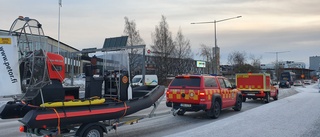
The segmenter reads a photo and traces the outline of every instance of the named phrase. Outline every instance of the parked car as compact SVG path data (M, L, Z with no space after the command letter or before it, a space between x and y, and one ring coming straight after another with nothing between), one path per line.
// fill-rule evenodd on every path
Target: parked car
M311 79L307 79L302 81L304 82L302 83L309 85L313 82L312 81Z
M133 77L132 82L132 86L136 87L137 86L147 85L148 86L157 86L158 84L158 79L157 75L145 75L145 80L143 85L143 75L137 75Z
M304 84L302 80L295 80L293 84L295 86L303 86Z
M281 80L279 84L279 88L290 88L291 86L289 82L285 80Z

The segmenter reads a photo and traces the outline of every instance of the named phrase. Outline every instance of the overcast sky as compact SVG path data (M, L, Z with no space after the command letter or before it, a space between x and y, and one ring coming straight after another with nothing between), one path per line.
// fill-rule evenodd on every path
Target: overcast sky
M166 18L174 39L180 26L183 34L191 41L192 50L196 55L199 51L200 44L204 44L208 46L214 46L214 24L190 24L194 22L211 21L224 19L239 16L243 17L217 23L217 41L221 51L221 64L227 64L227 58L230 53L236 51L244 51L249 55L251 54L257 57L262 57L261 61L265 64L275 62L276 58L275 52L286 52L278 54L278 61L286 61L305 62L309 67L309 57L312 56L320 55L320 0L62 0L61 14L61 29L60 40L65 43L80 50L84 48L90 48L94 47L101 48L105 38L111 37L115 37L123 35L124 25L124 17L134 20L140 33L148 48L153 44L151 35L155 30L155 26L158 26L163 14ZM59 0L1 0L0 9L0 29L8 30L15 19L20 15L36 19L43 25L45 35L58 39L58 34ZM197 55L193 59L202 59Z

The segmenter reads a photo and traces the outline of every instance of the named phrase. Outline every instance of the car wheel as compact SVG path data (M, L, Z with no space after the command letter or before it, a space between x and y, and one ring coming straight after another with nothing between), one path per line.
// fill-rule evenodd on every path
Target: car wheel
M236 103L234 107L232 108L236 111L240 111L242 107L242 100L240 96L238 96L236 100Z
M211 109L207 110L207 116L209 116L209 117L214 119L218 118L221 112L221 105L219 101L217 100L215 100L211 107Z
M280 93L276 92L276 96L272 98L275 100L278 100L278 94Z
M246 102L246 97L242 97L242 102Z
M269 103L270 101L270 94L268 93L266 93L264 100L265 103Z

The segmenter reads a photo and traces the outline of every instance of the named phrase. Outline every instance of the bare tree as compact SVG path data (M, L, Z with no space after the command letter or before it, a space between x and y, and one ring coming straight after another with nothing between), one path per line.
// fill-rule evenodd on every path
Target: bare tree
M157 26L155 27L155 31L156 32L152 33L153 43L151 46L152 51L157 55L156 59L154 61L157 66L156 65L157 71L158 72L156 72L159 78L159 83L164 84L166 84L166 78L170 69L170 68L174 68L172 66L173 52L175 48L172 38L171 32L169 30L169 26L166 20L165 16L162 15L161 22L160 20L159 26Z
M125 21L124 35L128 35L127 46L131 46L144 44L144 42L142 38L140 36L139 32L136 28L136 24L134 20L129 21L128 17L124 17ZM130 50L129 59L129 64L131 76L135 75L136 72L141 72L141 68L142 62L138 60L141 59L138 53L142 50L136 49L132 49ZM131 81L131 78L130 79Z
M142 38L140 36L139 32L136 28L136 24L134 20L129 21L128 17L124 17L125 21L125 25L124 34L129 36L128 37L127 45L131 46L135 45L144 44L144 42Z
M181 28L180 27L177 33L177 36L176 36L174 44L175 44L174 57L181 59L192 58L193 55L192 55L191 51L190 40L184 37L183 33L182 32Z
M251 62L252 60L251 64L252 66L258 69L260 69L260 67L262 56L258 57L255 57L252 53L250 56Z
M211 74L209 73L213 72L213 62L214 60L213 55L212 51L213 52L211 48L204 44L202 44L200 45L201 49L200 47L200 51L199 55L204 58L205 61L209 63L206 67L208 68L207 70L208 72L206 73Z
M246 52L243 52L235 51L231 53L229 53L228 58L228 63L232 65L244 65L246 61Z
M192 58L192 56L193 56L191 52L190 41L189 39L185 38L182 32L181 28L179 28L176 38L174 43L175 47L173 56L176 58L177 62L177 63L174 64L175 66L176 73L180 74L185 73L187 72L186 68L188 68L188 64L189 65L187 61L184 61L184 59Z
M251 72L255 73L259 72L260 62L260 58L256 58L253 56L249 57L253 60L252 65L247 63L247 53L245 52L234 51L228 55L228 60L229 64L233 65L234 71L236 73L244 73Z

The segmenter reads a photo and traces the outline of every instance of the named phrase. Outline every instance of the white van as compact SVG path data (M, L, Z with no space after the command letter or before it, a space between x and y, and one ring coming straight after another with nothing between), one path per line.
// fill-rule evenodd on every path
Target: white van
M154 86L158 85L158 79L157 75L145 75L145 85L150 86ZM137 75L133 77L132 82L132 86L141 86L143 85L142 81L143 83L142 75Z

